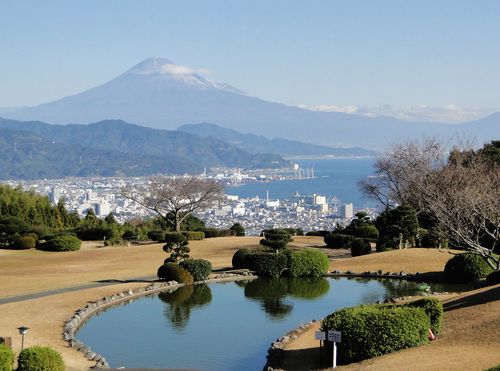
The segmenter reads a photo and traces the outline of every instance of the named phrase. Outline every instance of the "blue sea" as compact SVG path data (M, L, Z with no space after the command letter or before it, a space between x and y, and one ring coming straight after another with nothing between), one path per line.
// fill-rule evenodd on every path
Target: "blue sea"
M243 185L226 187L226 193L244 198L259 196L261 198L265 198L268 190L270 199L290 199L293 194L297 192L301 195L311 195L315 193L326 196L330 198L336 197L342 203L353 203L355 207L359 208L368 207L376 207L377 203L374 200L368 199L360 193L358 185L359 181L374 173L374 158L340 158L336 159L314 160L296 160L294 162L299 164L301 168L305 169L313 167L315 178L310 179L264 182L252 183Z

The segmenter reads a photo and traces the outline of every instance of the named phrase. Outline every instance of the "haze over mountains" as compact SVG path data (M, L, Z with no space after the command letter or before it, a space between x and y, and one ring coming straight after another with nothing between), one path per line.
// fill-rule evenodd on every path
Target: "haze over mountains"
M266 101L249 95L229 85L216 83L163 58L149 58L133 67L118 77L104 84L75 95L66 97L56 101L7 113L3 116L23 120L38 120L58 124L95 122L110 119L119 119L155 128L172 130L182 125L191 123L208 122L242 132L250 132L270 138L279 137L317 144L333 146L344 145L357 146L381 150L389 144L405 139L431 135L446 138L456 135L475 138L478 144L500 137L500 112L484 119L457 125L425 122L419 123L407 122L387 117L371 118L335 112L317 112Z
M271 140L265 137L249 133L245 134L213 124L207 123L201 123L199 124L190 124L181 126L176 130L185 132L205 138L213 137L235 146L250 153L272 153L287 157L320 156L354 157L369 156L376 156L378 152L358 147L337 147L335 148L279 138L275 138Z

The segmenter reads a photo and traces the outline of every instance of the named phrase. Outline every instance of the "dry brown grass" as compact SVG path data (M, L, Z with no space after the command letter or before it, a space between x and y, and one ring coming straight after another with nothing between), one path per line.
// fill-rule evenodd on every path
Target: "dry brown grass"
M54 253L31 250L27 251L16 251L0 250L0 274L2 278L0 298L86 284L99 280L154 276L157 268L167 256L162 250L160 244L100 248L101 243L86 243L79 252ZM453 310L446 314L443 333L439 340L430 346L397 353L353 366L348 369L413 369L413 365L426 364L435 369L453 369L453 365L471 365L473 369L500 362L492 353L493 348L500 345L492 339L500 330L498 301ZM97 297L144 285L144 283L125 283L117 285L95 288L14 303L0 305L0 336L12 336L15 350L20 349L20 337L15 329L22 324L31 328L25 344L51 344L61 352L70 370L83 370L93 365L61 340L62 323L78 308ZM441 270L451 255L433 250L411 249L354 258L339 259L331 263L331 269L359 271L373 270L419 272ZM190 242L191 256L205 258L211 261L215 269L230 267L232 255L240 247L258 247L259 237L210 238L207 240ZM314 246L319 247L324 245L321 237L296 237L292 245L296 247ZM468 353L475 362L454 361L452 357L466 358ZM307 349L310 336L301 338L300 347ZM471 336L472 341L464 340L464 335ZM433 349L438 349L440 353L439 359ZM386 358L386 363L377 363ZM407 358L413 363L405 363Z
M424 272L442 272L447 261L453 257L453 251L432 249L413 248L413 249L396 250L360 256L352 258L334 260L331 264L331 269L336 269L344 271L350 270L357 273L362 273L366 271L378 271L379 269L385 272L397 272L404 271L409 273Z

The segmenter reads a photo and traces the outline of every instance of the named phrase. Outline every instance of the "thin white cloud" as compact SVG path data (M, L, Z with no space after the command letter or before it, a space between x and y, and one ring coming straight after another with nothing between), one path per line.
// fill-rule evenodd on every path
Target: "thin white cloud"
M189 75L198 73L199 74L210 74L210 70L203 68L194 68L187 66L175 64L165 64L161 66L161 73L164 73L176 75Z
M390 105L380 105L368 107L364 107L351 105L345 106L323 104L311 106L299 105L299 107L315 111L328 112L339 112L364 116L369 117L386 116L408 121L416 122L423 121L440 122L454 124L479 119L488 115L495 111L476 107L464 107L454 104L450 104L442 106L417 105L405 107L398 107Z

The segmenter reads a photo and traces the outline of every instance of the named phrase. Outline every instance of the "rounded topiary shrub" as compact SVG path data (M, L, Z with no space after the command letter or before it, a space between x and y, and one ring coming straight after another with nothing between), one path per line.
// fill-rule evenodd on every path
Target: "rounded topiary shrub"
M151 240L156 242L160 242L164 241L165 237L165 231L157 229L153 230L152 230L147 233L147 237Z
M74 236L68 235L59 235L61 236L56 236L47 240L46 242L39 245L38 248L42 250L49 251L76 251L80 249L81 244L81 240Z
M428 342L428 331L431 325L429 319L422 308L396 307L385 308L373 305L367 305L342 309L329 315L322 322L321 331L336 330L342 332L342 342L338 344L338 361L343 364L355 362L385 354L402 349L418 346ZM331 343L327 343L329 347L330 355L332 347Z
M455 256L446 263L444 271L445 277L448 281L454 282L465 283L474 282L483 278L490 274L493 270L483 258L477 254L469 253L463 253Z
M320 277L328 271L329 265L329 260L326 254L321 251L310 249L291 251L288 255L288 274L292 277Z
M438 334L440 332L443 313L443 307L442 303L439 299L435 298L424 298L404 304L404 306L412 307L417 308L422 308L429 319L431 324L431 328L434 334Z
M18 366L17 371L65 371L65 366L63 360L59 352L56 351L50 347L46 346L32 346L21 351L18 358Z
M2 344L0 344L0 370L5 371L11 371L13 370L14 358L14 353L11 348L8 347Z
M159 280L171 281L175 281L179 283L190 284L194 282L194 279L190 272L181 267L176 263L172 263L168 262L159 267L157 273Z
M193 277L194 281L201 281L206 280L209 276L211 272L212 268L212 264L208 260L200 259L188 259L180 262L179 265L180 267L188 271Z
M371 253L371 246L369 241L365 239L359 239L359 238L354 240L351 244L351 254L353 257L358 256L369 254Z
M351 243L356 239L354 236L350 235L343 234L337 233L330 233L324 236L324 241L327 246L327 247L331 248L336 249L346 248L347 249L351 247Z
M249 261L248 260L248 256L252 254L252 250L245 248L243 248L236 251L232 258L232 267L235 269L250 269Z
M486 277L486 281L488 285L492 285L499 284L500 282L500 270L496 270L498 271L494 271L491 273Z
M36 244L36 239L32 236L27 236L16 236L11 246L12 248L21 250L22 249L30 249L35 248Z
M190 241L193 240L203 240L205 237L205 233L201 231L185 231L181 233Z
M262 276L278 278L287 270L287 266L288 260L287 254L282 253L266 252L256 252L252 254L247 256L251 269L255 271L257 275Z

